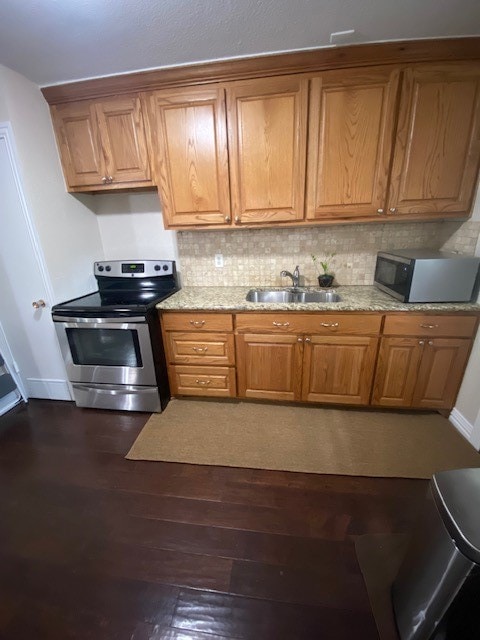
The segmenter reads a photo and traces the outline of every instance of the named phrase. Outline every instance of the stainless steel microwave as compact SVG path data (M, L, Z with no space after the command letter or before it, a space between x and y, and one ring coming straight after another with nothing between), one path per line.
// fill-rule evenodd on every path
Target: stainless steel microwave
M472 300L477 292L480 257L464 256L454 253L424 249L404 249L385 252L378 252L375 272L374 283L379 289L404 302L418 303L441 302L467 302Z

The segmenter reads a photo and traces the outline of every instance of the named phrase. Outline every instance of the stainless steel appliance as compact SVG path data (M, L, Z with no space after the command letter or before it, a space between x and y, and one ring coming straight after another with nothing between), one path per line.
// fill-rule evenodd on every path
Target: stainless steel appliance
M410 544L392 588L392 599L398 631L402 640L478 640L480 629L480 612L478 604L480 585L480 469L473 468L440 472L433 475L421 517L411 539Z
M476 293L480 258L468 256L464 256L454 253L424 249L405 249L386 252L378 252L377 257L374 282L377 287L394 297L404 302L467 302L472 300Z
M94 263L94 271L99 291L53 306L52 315L77 406L138 411L159 412L167 405L170 396L161 333L155 305L179 289L174 261L156 260L134 261L103 261Z

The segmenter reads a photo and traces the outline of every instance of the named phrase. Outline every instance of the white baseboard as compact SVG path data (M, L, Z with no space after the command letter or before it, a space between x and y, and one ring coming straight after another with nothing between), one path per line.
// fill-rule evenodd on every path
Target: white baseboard
M454 408L450 414L449 420L453 425L461 434L464 437L472 444L472 435L474 430L474 426L463 416L458 409Z
M31 398L36 398L58 400L64 400L71 401L72 397L69 390L68 382L64 380L38 379L28 378L26 381L28 397Z

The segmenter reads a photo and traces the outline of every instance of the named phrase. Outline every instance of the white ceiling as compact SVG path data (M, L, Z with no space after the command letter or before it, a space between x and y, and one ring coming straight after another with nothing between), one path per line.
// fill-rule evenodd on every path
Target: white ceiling
M355 42L472 35L480 35L480 0L0 0L0 62L24 75L41 86L129 71L265 53L328 46L331 32L355 29Z

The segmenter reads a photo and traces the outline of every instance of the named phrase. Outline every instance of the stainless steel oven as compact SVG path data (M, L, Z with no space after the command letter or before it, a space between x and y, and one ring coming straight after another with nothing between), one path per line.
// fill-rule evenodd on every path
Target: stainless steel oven
M157 412L167 404L169 397L168 380L158 317L155 311L155 303L178 290L174 263L166 261L95 262L95 273L99 286L99 291L55 306L51 312L74 396L77 406Z

